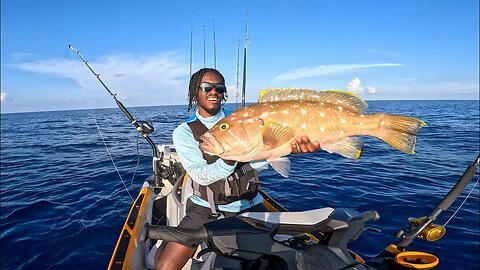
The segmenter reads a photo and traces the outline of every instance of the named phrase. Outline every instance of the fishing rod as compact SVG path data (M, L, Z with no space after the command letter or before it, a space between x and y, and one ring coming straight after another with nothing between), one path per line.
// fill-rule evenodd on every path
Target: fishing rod
M215 26L215 21L213 18L213 46L214 62L214 67L216 70L216 43Z
M402 230L397 233L397 238L402 238L397 245L398 250L402 251L418 237L430 241L435 241L441 238L445 233L445 227L432 224L440 214L448 209L474 177L480 163L480 156L479 154L471 166L470 164L454 186L439 204L433 212L427 217L415 219L408 219L412 225L410 230L406 232Z
M244 44L244 48L243 75L242 95L242 107L246 106L245 105L245 101L246 83L246 73L247 55L247 48L249 44L248 33L248 14L247 12L246 21L246 30Z
M237 42L237 57L236 74L236 98L235 102L237 109L238 107L238 103L239 91L238 93L239 87L239 77L240 53L240 37L238 37Z
M193 50L193 27L191 27L190 44L190 61L189 65L190 71L189 69L190 73L189 74L191 78L192 72L192 66Z
M151 147L153 151L153 170L155 182L155 186L162 186L161 181L161 175L163 171L163 166L160 165L163 160L163 152L161 152L157 149L156 145L148 135L152 133L155 129L150 122L146 121L138 123L122 103L122 102L118 100L115 93L111 92L104 82L100 78L100 74L95 72L89 64L87 60L85 60L78 50L77 50L71 45L67 46L78 56L87 67L95 76L102 85L113 98L117 105L120 109L134 126L139 133L145 138Z
M205 29L205 25L203 25L203 38L204 38L203 42L204 40L203 45L203 51L204 55L203 60L203 66L205 69L206 65L206 44Z

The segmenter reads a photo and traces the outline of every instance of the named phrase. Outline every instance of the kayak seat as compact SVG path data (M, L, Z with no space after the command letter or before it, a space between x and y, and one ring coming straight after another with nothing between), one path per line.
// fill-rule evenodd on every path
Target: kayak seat
M311 226L316 224L328 218L335 209L333 208L328 207L324 208L305 211L297 212L248 212L240 214L241 216L265 222L272 224L295 225L302 225Z
M276 227L276 233L283 234L295 234L315 232L320 232L324 233L347 228L349 226L346 222L332 218L332 213L336 210L333 208L327 207L313 210L298 212L247 212L239 215L240 218L244 218L253 219L261 222L268 223Z

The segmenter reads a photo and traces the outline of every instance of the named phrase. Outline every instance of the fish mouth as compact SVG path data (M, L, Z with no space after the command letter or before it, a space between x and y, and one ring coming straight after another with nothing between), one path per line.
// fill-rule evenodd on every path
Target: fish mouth
M208 154L215 155L220 155L224 153L224 149L222 145L214 136L209 133L206 133L201 136L200 137L201 142L200 143L200 149L204 152Z

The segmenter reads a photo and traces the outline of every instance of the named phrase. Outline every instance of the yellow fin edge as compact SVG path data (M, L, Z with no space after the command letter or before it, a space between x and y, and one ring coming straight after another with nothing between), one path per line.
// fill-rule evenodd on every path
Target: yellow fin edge
M364 100L362 98L353 92L341 89L328 89L316 90L308 88L300 88L292 87L290 88L270 88L264 89L259 91L259 98L260 98L266 94L267 92L274 91L279 91L298 90L311 90L319 92L323 91L328 92L335 92L347 94L354 96L362 100Z

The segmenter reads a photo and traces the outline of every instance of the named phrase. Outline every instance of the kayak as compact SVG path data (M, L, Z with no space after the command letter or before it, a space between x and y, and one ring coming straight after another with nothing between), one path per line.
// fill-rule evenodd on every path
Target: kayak
M392 244L380 250L378 255L373 258L366 260L348 248L348 244L357 240L364 231L374 230L365 224L379 219L378 213L373 210L360 213L353 209L345 208L334 209L329 207L300 212L290 212L260 189L264 204L270 212L262 213L243 213L238 216L220 219L207 223L201 230L195 231L176 228L185 214L185 198L182 198L182 187L186 174L178 158L173 145L160 145L157 150L162 154L161 181L155 181L154 176L146 179L137 197L131 207L119 236L107 269L155 269L154 260L156 249L162 241L175 241L186 244L203 241L183 269L358 269L435 269L439 262L438 257L425 252L409 251L405 248L415 239L419 238L430 241L436 241L445 234L445 229L432 223L436 217L448 208L473 177L480 162L480 155L473 165L469 166L462 177L428 218L410 219L410 229L398 235L400 240L397 244Z
M149 241L141 242L140 238L145 229L146 224L170 226L177 226L185 215L185 205L180 203L181 197L181 185L186 174L181 166L173 145L162 145L158 147L160 151L164 153L164 158L163 165L173 168L173 174L166 178L162 178L162 187L155 187L155 182L152 177L145 180L139 193L132 205L126 219L118 239L107 269L154 269L153 256L156 249L154 244ZM288 211L285 208L264 192L259 190L264 199L263 204L271 211ZM190 269L192 261L191 259L183 269Z

